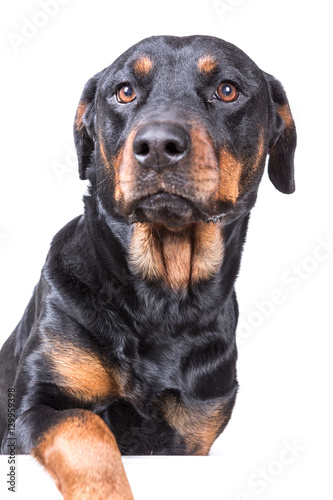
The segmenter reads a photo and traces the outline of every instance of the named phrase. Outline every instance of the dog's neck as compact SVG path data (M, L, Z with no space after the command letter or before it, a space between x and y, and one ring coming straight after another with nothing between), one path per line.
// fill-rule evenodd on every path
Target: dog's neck
M171 290L186 290L190 285L202 280L206 280L216 275L220 270L223 259L223 231L221 223L215 223L196 222L181 228L170 228L161 224L137 223L133 226L130 248L130 262L135 272L139 273L143 278L151 280L162 280Z
M124 281L127 287L136 282L135 276L140 276L140 284L143 278L147 284L162 283L164 289L169 289L172 294L179 293L184 296L188 291L196 289L204 284L206 290L210 283L214 284L215 290L217 283L223 284L224 295L228 295L232 289L238 272L242 248L247 228L248 214L242 216L232 222L226 223L222 220L216 223L194 222L182 228L171 228L161 224L141 223L130 224L120 218L107 212L99 199L88 197L86 201L85 216L94 220L94 224L88 224L90 231L97 231L90 240L96 245L96 253L103 256L102 267L110 266L109 270L120 282ZM98 219L100 226L96 225Z

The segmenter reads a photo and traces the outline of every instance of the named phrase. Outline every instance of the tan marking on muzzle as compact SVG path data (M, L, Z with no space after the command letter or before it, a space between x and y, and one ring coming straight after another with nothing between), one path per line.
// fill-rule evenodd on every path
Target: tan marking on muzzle
M243 162L245 167L242 172L242 175L240 183L241 185L239 195L243 194L245 192L249 189L251 185L262 171L265 161L265 133L263 128L259 133L257 149L255 155L249 158L245 157Z
M195 190L196 199L200 202L205 202L214 197L219 178L219 168L212 140L206 131L196 123L194 121L190 132L191 144L191 157L190 161L191 175L193 186L188 186L194 188Z
M245 189L248 187L248 183L255 177L259 169L262 164L264 159L265 149L265 136L264 129L262 129L259 134L258 141L257 150L255 156L252 158L244 158L244 166L246 166L246 170L248 182L242 188Z
M253 162L252 169L255 173L256 172L260 166L262 162L265 151L265 138L264 129L262 129L259 136L259 140L258 145L257 152L254 163Z
M181 196L188 196L202 205L215 198L216 188L219 178L219 168L212 140L205 129L197 123L193 122L189 133L191 142L190 153L180 160L176 167L172 166L159 173L141 166L136 160L133 153L133 141L141 125L137 124L129 134L121 150L113 161L116 189L115 200L120 203L125 213L139 191L143 197L162 191ZM144 180L149 177L150 188Z
M114 166L115 190L115 200L118 202L123 201L125 204L131 201L132 190L136 184L137 176L134 167L135 164L133 154L133 141L137 132L137 127L135 127L129 134L124 146L121 147L113 162Z
M224 147L220 151L220 162L219 160L220 170L219 179L217 193L218 200L223 201L231 202L235 204L239 195L240 189L240 182L242 171L243 165L241 161L240 161Z
M99 146L102 159L105 167L106 167L107 171L109 171L111 167L110 168L110 163L107 157L105 150L104 144L102 138L101 132L99 132Z

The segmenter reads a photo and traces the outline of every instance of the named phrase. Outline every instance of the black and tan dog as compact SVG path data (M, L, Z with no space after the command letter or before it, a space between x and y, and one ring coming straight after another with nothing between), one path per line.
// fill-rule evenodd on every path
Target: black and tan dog
M259 69L240 49L214 37L195 36L191 37L153 37L137 44L86 83L76 114L74 131L81 178L90 180L90 195L85 197L85 211L55 235L38 285L21 321L1 351L1 421L2 453L7 453L7 389L15 387L16 421L16 453L32 453L49 471L66 499L100 498L125 499L133 498L121 462L120 454L186 454L205 455L230 419L237 391L235 334L238 312L234 288L250 213L269 153L268 173L275 187L286 194L294 191L293 159L296 142L295 127L284 90L279 82Z

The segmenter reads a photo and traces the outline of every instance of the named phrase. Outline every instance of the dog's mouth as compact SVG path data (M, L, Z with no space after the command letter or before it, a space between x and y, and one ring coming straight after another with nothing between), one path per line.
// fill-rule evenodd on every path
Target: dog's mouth
M208 222L216 222L224 217L224 214L214 216L210 216L201 211L192 201L180 196L161 192L149 196L139 200L130 217L131 222L139 222L160 223L169 227L181 227L193 222L203 221Z

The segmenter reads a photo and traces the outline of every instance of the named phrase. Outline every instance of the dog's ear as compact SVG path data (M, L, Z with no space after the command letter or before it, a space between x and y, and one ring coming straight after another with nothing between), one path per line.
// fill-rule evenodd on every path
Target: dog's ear
M89 79L84 88L76 113L74 124L74 140L78 158L79 174L81 179L87 179L86 172L90 164L91 157L95 147L95 120L96 104L95 106L97 84L102 72Z
M280 191L287 194L293 193L295 189L294 172L294 156L296 145L296 131L295 124L290 109L286 94L280 82L267 73L263 73L269 88L271 111L271 117L269 126L270 134L268 171L269 177L275 187Z

